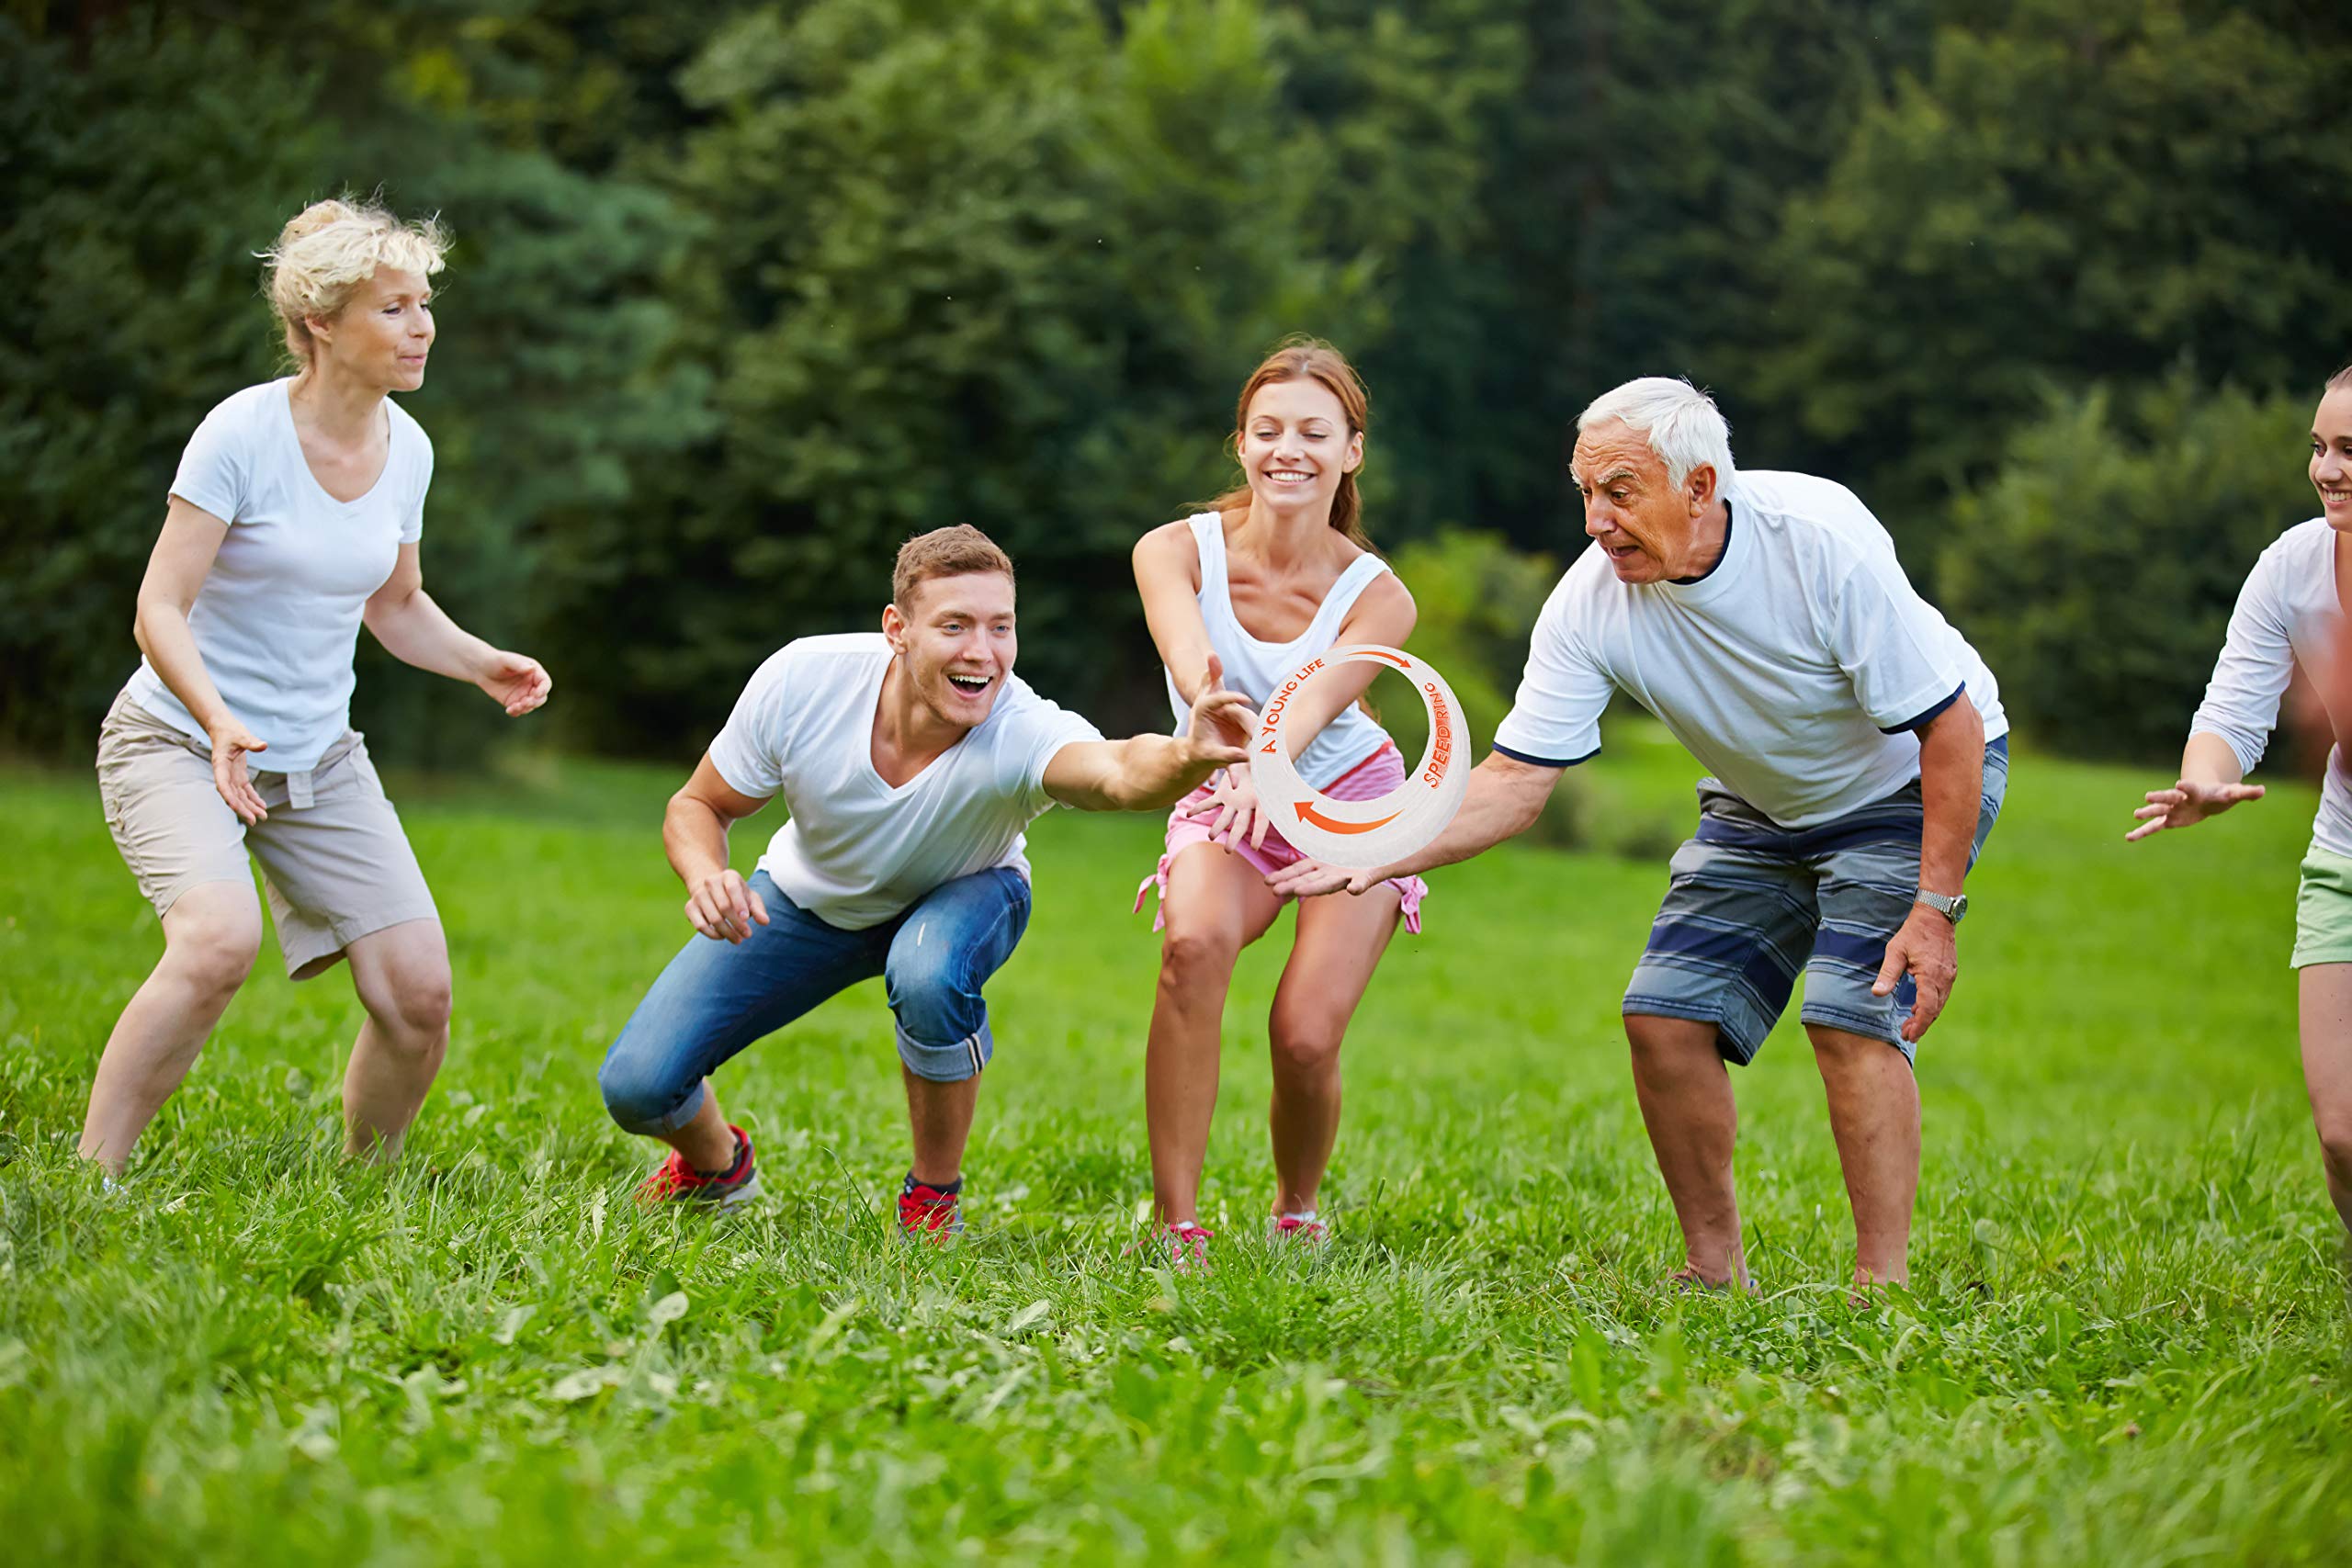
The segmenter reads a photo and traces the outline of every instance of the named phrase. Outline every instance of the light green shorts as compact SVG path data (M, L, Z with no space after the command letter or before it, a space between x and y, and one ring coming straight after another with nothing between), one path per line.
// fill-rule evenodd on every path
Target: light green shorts
M2352 963L2352 859L2313 846L2301 863L2297 905L2296 940L2290 963L2296 968L2323 964Z

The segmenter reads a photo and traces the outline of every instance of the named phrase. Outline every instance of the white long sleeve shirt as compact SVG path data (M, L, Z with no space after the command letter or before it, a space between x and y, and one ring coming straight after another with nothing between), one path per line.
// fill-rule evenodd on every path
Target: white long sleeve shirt
M2228 743L2245 772L2250 773L2262 759L2298 660L2309 672L2321 668L2341 617L2335 581L2334 532L2324 519L2315 518L2290 528L2265 549L2241 590L2212 677L2192 722L2192 732L2211 733ZM2331 750L2313 829L2313 845L2336 854L2352 856L2352 789L2339 748Z

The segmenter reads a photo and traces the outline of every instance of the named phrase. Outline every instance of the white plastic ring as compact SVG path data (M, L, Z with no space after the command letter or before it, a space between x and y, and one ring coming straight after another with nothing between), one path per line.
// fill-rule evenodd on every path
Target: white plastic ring
M1434 840L1454 817L1467 790L1469 738L1453 692L1428 662L1385 645L1351 645L1335 649L1304 664L1277 686L1266 704L1252 747L1250 767L1259 804L1285 840L1303 853L1331 866L1353 871L1371 870L1406 857ZM1285 718L1308 683L1341 664L1367 661L1397 670L1412 682L1430 715L1429 740L1419 765L1402 786L1374 800L1341 801L1327 796L1305 783L1295 766L1284 728Z

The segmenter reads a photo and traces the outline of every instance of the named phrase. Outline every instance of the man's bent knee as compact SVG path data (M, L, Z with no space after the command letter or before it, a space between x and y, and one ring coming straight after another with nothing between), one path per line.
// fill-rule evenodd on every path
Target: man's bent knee
M1637 1061L1662 1065L1720 1055L1720 1027L1713 1021L1630 1012L1623 1015L1623 1021L1632 1052Z
M657 1136L684 1125L699 1111L704 1094L703 1080L699 1073L686 1078L664 1065L625 1055L616 1046L599 1069L598 1086L609 1115L625 1132Z
M1825 1072L1876 1069L1887 1064L1889 1055L1909 1066L1909 1058L1900 1046L1879 1037L1826 1024L1807 1023L1806 1033L1815 1054L1817 1066Z

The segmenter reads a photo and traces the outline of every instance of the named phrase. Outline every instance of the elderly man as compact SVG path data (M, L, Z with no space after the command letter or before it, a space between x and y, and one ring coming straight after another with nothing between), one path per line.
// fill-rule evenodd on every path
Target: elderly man
M1305 863L1272 879L1282 892L1355 891L1474 854L1532 824L1563 771L1597 753L1602 708L1622 689L1660 719L1713 774L1699 783L1699 831L1673 857L1669 888L1623 1002L1638 1101L1687 1244L1683 1283L1745 1286L1747 1277L1733 1180L1736 1106L1725 1065L1750 1062L1806 973L1803 1019L1822 1077L1857 1229L1857 1284L1907 1280L1906 1251L1919 1165L1919 1111L1912 1055L1953 986L1964 876L1997 816L2007 777L2007 726L1991 673L1967 643L1909 584L1885 530L1849 490L1816 477L1734 470L1726 424L1711 400L1683 380L1634 380L1596 400L1579 418L1572 464L1592 540L1543 609L1518 695L1451 827L1409 860L1357 874Z

